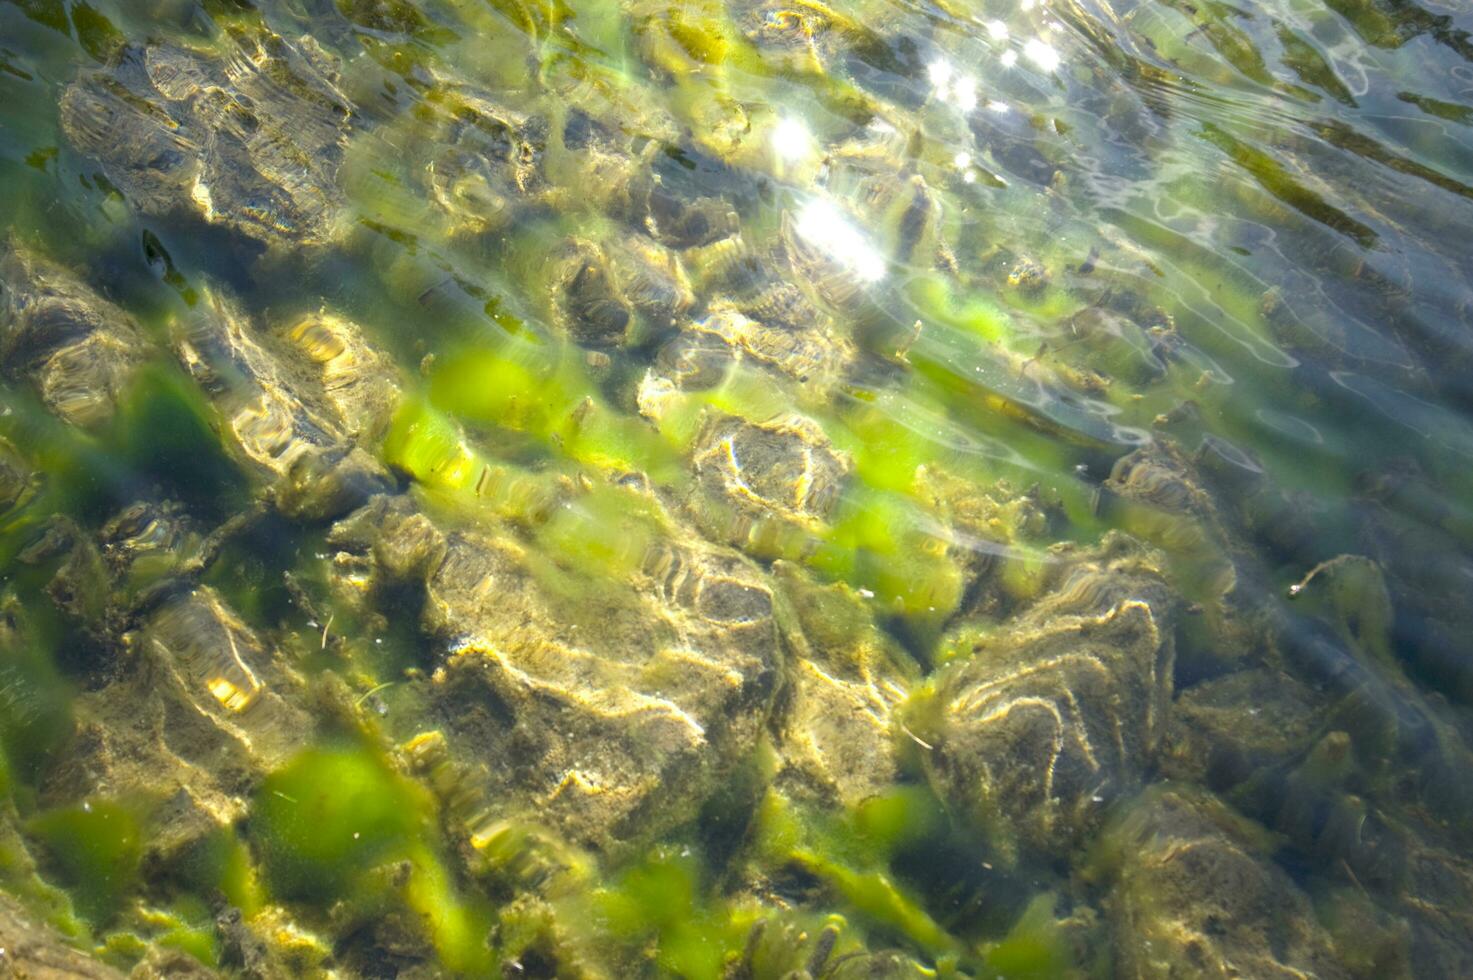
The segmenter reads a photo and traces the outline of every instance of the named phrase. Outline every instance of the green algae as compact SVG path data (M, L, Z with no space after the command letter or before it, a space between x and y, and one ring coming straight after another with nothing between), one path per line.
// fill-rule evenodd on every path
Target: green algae
M135 884L139 875L142 850L142 828L138 814L131 807L111 801L84 802L80 806L45 812L31 819L25 829L43 844L49 860L55 865L60 881L68 887L80 913L99 926L107 925L118 913L124 896Z
M604 894L595 896L595 902L612 933L631 942L653 938L659 950L658 963L672 974L693 977L719 977L728 958L739 949L744 935L741 921L732 921L707 905L700 894L700 868L692 854L659 853L623 873Z
M935 815L927 809L924 799L903 791L892 796L867 802L852 815L836 820L826 814L806 814L772 793L763 802L757 818L758 847L767 859L778 863L791 862L826 882L843 902L873 924L906 937L935 958L953 960L965 951L921 906L905 887L897 884L888 870L889 859L907 838L923 837Z
M4 759L4 795L8 797L17 786L26 786L55 750L65 741L69 727L70 688L52 658L45 634L38 635L24 619L14 619L0 627L0 647L6 658L0 690L0 746ZM16 616L13 609L1 614L8 618Z
M322 906L346 900L352 917L369 919L386 914L401 904L415 917L447 969L469 974L488 968L491 954L485 943L486 912L464 903L434 849L428 798L420 788L391 772L380 759L364 749L323 747L300 754L264 779L251 808L250 831L266 883L274 895ZM239 875L229 855L220 871Z
M256 915L265 904L266 890L263 886L249 848L232 829L219 829L197 843L182 857L180 873L195 891L202 894L219 893L235 908L248 917Z
M320 900L341 896L355 878L390 856L402 855L416 835L422 820L412 787L395 781L391 773L367 754L348 750L311 750L264 780L253 807L254 833L271 886L282 895Z

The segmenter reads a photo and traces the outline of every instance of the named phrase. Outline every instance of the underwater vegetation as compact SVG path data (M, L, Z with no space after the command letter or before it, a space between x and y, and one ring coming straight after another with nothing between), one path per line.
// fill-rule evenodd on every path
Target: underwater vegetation
M0 0L0 964L19 976L681 978L688 980L1125 977L1444 977L1473 975L1473 258L1473 17L1456 5L1405 0L929 0Z

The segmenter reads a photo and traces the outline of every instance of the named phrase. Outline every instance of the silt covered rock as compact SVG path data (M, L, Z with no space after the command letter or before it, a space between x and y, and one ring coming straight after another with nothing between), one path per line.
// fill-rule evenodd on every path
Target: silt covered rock
M575 840L609 848L645 837L685 819L725 771L757 742L771 708L784 655L771 588L745 559L687 538L629 556L627 580L597 587L552 567L497 525L467 525L428 514L404 497L379 497L333 530L338 564L350 579L374 588L408 583L423 589L422 627L446 652L425 693L429 715L441 724L448 750L489 808L485 820L535 814Z
M1139 781L1161 738L1172 689L1174 597L1161 578L1152 555L1113 538L1101 553L1072 563L1062 572L1057 588L1020 617L996 629L970 634L970 653L942 669L934 681L934 693L917 713L918 734L930 747L923 757L936 790L992 833L1005 853L1021 845L1049 852L1066 845L1093 824L1105 805Z
M1339 978L1351 975L1340 965L1310 903L1285 872L1264 857L1271 844L1263 829L1235 814L1208 794L1187 788L1157 787L1142 795L1112 819L1099 843L1102 860L1115 863L1111 917L1115 925L1115 975L1134 978L1196 977Z
M124 47L109 67L81 77L62 93L60 108L62 129L77 151L97 159L108 179L139 209L150 216L189 212L264 244L317 244L333 238L343 199L335 181L350 113L348 99L336 88L333 62L310 36L293 42L265 31L257 36L235 36L230 57L166 44Z
M359 437L369 440L386 424L397 389L386 362L375 356L347 321L326 315L308 317L289 329L284 337L264 329L223 294L212 292L178 333L175 344L181 362L226 419L226 446L270 487L278 508L288 516L310 519L337 516L392 485L386 469L356 443Z
M878 629L861 595L844 584L820 584L791 562L777 562L773 576L793 614L795 628L788 631L796 653L791 666L790 705L783 723L782 753L789 775L845 805L853 806L884 791L899 777L896 712L915 682L916 669L893 639Z
M0 246L0 365L9 375L27 377L48 407L66 422L85 428L96 428L110 420L133 374L147 353L146 341L137 322L66 269L39 256L24 246L11 242Z

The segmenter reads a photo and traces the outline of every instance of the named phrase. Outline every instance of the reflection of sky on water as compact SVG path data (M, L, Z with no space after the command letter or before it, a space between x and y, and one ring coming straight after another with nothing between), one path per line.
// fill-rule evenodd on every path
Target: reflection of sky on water
M1017 100L1004 98L1003 92L1012 90L1004 75L1022 63L1022 67L1049 74L1059 71L1063 64L1063 55L1049 39L1058 28L1052 23L1013 25L994 19L981 24L983 50L976 61L957 60L960 55L936 53L926 67L926 78L932 103L949 108L968 118L979 109L997 115L1005 115L1023 106L1013 104ZM953 157L958 174L965 183L974 183L980 175L973 167L972 153L959 152ZM980 75L964 71L963 64L974 64L981 69ZM1034 5L1028 2L1023 9L1031 9ZM1027 36L1036 30L1037 36Z
M841 200L831 196L813 196L797 209L794 230L804 242L864 283L871 284L884 279L888 270L885 256L865 234L863 215L848 217ZM966 116L980 110L1002 116L1019 109L990 90L993 86L939 52L925 67L932 100ZM981 31L998 65L1005 69L1018 65L1020 58L1034 69L1052 73L1062 66L1062 57L1054 45L1040 37L1026 37L1002 19L986 20ZM771 129L769 140L774 159L790 180L798 175L788 167L824 160L829 151L800 116L785 113ZM981 175L974 153L962 146L950 157L957 176L965 183L974 184ZM875 135L895 134L894 126L878 116L868 124ZM1022 30L1050 31L1051 25L1025 25ZM1038 6L1033 0L1024 0L1020 9L1026 12ZM818 194L826 195L820 176Z

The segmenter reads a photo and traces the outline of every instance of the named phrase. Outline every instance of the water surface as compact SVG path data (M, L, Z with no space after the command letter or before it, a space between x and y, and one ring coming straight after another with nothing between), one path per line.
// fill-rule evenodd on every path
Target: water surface
M1442 977L1473 974L1470 587L1473 583L1473 16L1456 5L1389 0L890 2L595 0L6 0L0 22L0 749L0 956L104 975L709 977L1140 976Z

